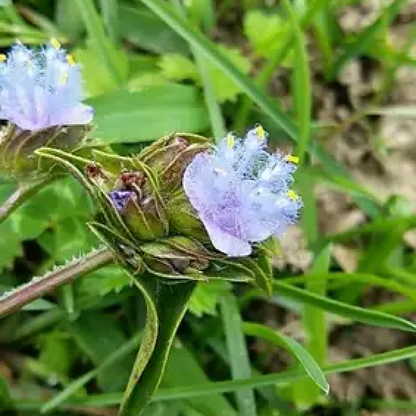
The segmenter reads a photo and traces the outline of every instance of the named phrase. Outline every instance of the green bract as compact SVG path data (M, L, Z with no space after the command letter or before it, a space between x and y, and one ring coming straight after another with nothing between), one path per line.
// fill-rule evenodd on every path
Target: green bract
M81 146L92 126L87 125L59 126L32 131L28 130L23 130L11 123L0 133L0 173L12 177L19 179L29 179L38 177L42 173L49 169L50 165L46 160L42 160L36 157L34 153L37 149L47 146L68 151L72 151Z
M204 281L214 279L257 282L261 288L269 292L271 272L267 251L260 246L250 258L231 259L214 249L202 224L182 188L182 177L186 168L195 156L212 148L212 144L210 140L201 136L185 133L177 133L162 138L146 148L139 154L127 157L94 149L91 153L91 159L83 159L52 148L41 149L38 153L68 169L84 186L99 208L99 212L94 220L89 225L95 234L110 247L121 264L134 274L149 273L164 282L175 283L185 280Z

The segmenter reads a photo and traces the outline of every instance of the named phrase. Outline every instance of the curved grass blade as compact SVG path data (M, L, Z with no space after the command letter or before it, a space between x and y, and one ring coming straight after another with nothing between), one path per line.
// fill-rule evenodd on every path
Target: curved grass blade
M318 387L328 394L329 390L329 386L321 369L317 363L307 350L300 344L296 341L283 335L267 326L255 323L245 322L243 325L243 331L248 335L262 338L289 351L304 369L309 376Z
M331 313L349 318L363 323L382 327L398 329L406 331L416 332L416 324L401 318L380 312L372 311L333 300L326 297L320 296L279 281L274 281L274 288L277 293L292 300L317 307Z
M261 90L256 87L249 78L236 68L222 53L218 51L214 44L209 41L200 31L196 29L174 11L170 5L160 0L139 0L143 3L170 26L181 36L193 46L203 53L203 54L230 76L252 100L282 128L293 140L297 141L297 130L292 120L279 109L270 98L263 94Z
M63 404L81 388L96 377L100 372L132 353L138 345L141 338L141 334L138 334L129 341L124 344L121 348L117 350L104 360L99 366L73 381L66 388L44 404L40 410L43 413L47 413L59 407Z
M225 330L226 340L232 375L234 379L250 377L252 372L244 335L241 326L241 318L237 302L235 296L231 293L226 293L221 300L221 310L222 318ZM241 389L241 391L237 391L235 396L240 416L256 416L256 405L254 393L253 389Z
M293 75L292 94L295 107L295 111L297 118L299 133L299 138L297 146L296 153L302 163L308 147L308 143L310 135L311 109L311 94L310 77L309 60L306 52L305 43L305 38L302 31L297 17L289 0L283 0L282 4L286 10L293 29L294 44L296 63L293 70Z

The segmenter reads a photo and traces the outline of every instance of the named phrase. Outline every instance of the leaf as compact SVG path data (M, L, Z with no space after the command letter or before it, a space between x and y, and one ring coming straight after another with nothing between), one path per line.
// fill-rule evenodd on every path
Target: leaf
M221 304L222 319L224 326L229 360L233 379L249 378L252 374L251 366L245 338L241 326L241 318L237 302L235 296L231 293L226 293L222 299ZM237 391L235 396L240 416L256 416L256 405L254 393L253 389L242 389Z
M172 52L184 54L188 54L188 48L185 42L167 25L156 16L144 8L140 8L135 5L134 7L123 4L119 6L120 24L120 32L122 37L143 49L157 53L172 53Z
M92 46L96 53L118 85L122 85L126 79L126 74L123 69L123 65L120 65L119 56L119 52L115 46L109 40L105 33L104 26L100 16L97 11L93 0L76 0L72 3L76 5L89 35Z
M147 309L146 325L143 340L122 401L119 416L137 416L141 414L151 399L153 394L160 384L175 334L180 323L186 311L189 299L195 287L195 282L189 282L172 285L164 284L161 279L142 275L133 275L133 279L145 298Z
M177 131L201 132L208 127L208 118L203 104L194 87L168 84L148 88L142 91L130 93L126 91L119 91L89 100L89 104L93 106L96 112L95 121L98 127L94 135L99 138L99 144L105 144L123 142L149 141L164 135Z
M276 106L274 102L252 83L248 76L236 68L224 54L218 51L218 48L196 29L175 13L169 5L160 0L139 0L153 11L170 26L182 37L201 51L215 65L227 74L239 87L243 91L253 99L259 106L267 114L291 137L296 141L296 128L292 121Z
M305 377L304 370L296 370L256 376L240 380L234 380L210 383L165 389L161 389L155 398L155 401L180 400L186 399L192 397L201 397L211 395L217 393L224 393L237 391L243 388L260 388L266 386L282 386ZM325 375L335 374L379 366L416 357L416 346L409 347L356 359L348 360L328 365L321 369Z
M184 56L180 54L175 54L166 54L162 56L158 64L161 70L162 75L166 78L175 81L192 80L196 81L199 77L197 67L189 58Z
M97 65L97 61L100 61L100 56L94 48L91 42L87 42L86 48L79 48L74 51L75 58L82 66L82 73L87 97L92 97L101 95L112 91L118 88L119 84L107 67L104 65ZM112 52L117 60L117 64L124 80L127 80L128 72L128 60L122 49L116 49Z
M316 385L327 394L329 391L329 386L323 373L316 361L304 347L293 339L280 334L276 331L264 325L253 323L249 323L245 322L243 325L243 329L246 334L251 336L260 337L288 350L299 363Z
M396 317L391 315L354 306L333 300L322 296L316 295L308 291L300 289L279 281L275 280L273 284L275 290L278 294L303 304L308 304L332 313L349 318L359 322L382 327L400 329L406 331L416 332L416 328L415 324L404 319Z
M395 0L383 9L377 20L372 24L360 32L356 39L352 42L344 46L344 50L340 53L335 62L329 77L334 79L350 60L358 56L367 50L372 44L376 35L387 25L392 21L399 12L402 5L406 3L407 0Z
M220 281L212 281L208 282L202 282L198 284L190 300L189 305L189 311L198 317L202 317L204 314L216 316L217 314L217 306L221 298L224 294L230 290L231 285L226 282Z
M189 59L178 54L169 54L163 56L159 63L163 76L173 81L191 80L195 81L201 86L202 80L196 64ZM210 78L215 95L217 99L220 103L227 101L234 101L238 94L241 93L241 88L226 74L214 65L204 63L208 68ZM227 56L234 65L241 71L246 74L249 72L251 65L249 60L243 56L239 50L235 48L231 48L220 45L217 47L220 52Z
M98 294L102 297L112 292L119 293L123 289L131 284L131 280L124 270L119 266L107 266L96 271L90 274L81 281L81 291L93 295Z
M307 348L314 360L321 366L325 365L327 358L327 346L328 342L327 338L328 330L324 311L306 303L303 308L303 321L306 334ZM317 400L319 396L319 391L308 379L295 384L293 390L296 400L303 408L312 406ZM316 254L310 273L318 275L328 273L331 261L332 246L329 245ZM326 281L312 278L307 280L306 287L310 292L322 296L326 296Z
M286 10L293 29L295 44L295 56L296 64L293 70L293 80L292 93L295 112L297 117L299 133L299 138L296 153L302 163L307 150L310 137L311 109L311 94L310 77L309 58L306 51L306 40L301 29L296 15L289 1L285 0L282 3Z
M79 346L84 352L97 366L114 352L118 350L126 341L126 337L115 319L109 315L105 315L94 311L83 311L81 315L76 321L72 322L70 328ZM98 382L101 388L105 391L117 391L125 387L129 372L129 363L133 362L132 357L127 357L126 361L121 365L119 364L109 368L99 374Z
M272 54L274 54L280 47L287 35L288 27L279 14L265 13L259 10L248 10L244 17L244 32L249 41L257 53L267 58Z
M165 373L162 384L162 388L171 387L187 386L191 384L195 385L208 382L209 380L205 373L204 369L198 361L197 357L189 350L183 347L173 347L166 366ZM219 416L217 415L237 416L237 413L224 397L220 395L213 395L207 398L199 398L197 397L188 399L189 403L193 409L195 409L205 416Z
M41 412L47 413L57 408L62 404L67 402L69 398L77 393L85 385L99 375L105 370L110 367L114 368L116 364L120 365L120 361L131 355L139 342L140 337L137 335L126 342L118 349L114 351L100 363L97 367L70 383L66 388L46 402L41 408Z

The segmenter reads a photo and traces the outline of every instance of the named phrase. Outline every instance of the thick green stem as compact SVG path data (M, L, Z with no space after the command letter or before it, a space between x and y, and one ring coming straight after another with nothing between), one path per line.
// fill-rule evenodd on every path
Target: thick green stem
M77 278L106 265L112 262L114 258L110 250L106 248L102 248L91 252L85 256L55 270L41 277L32 279L30 282L4 294L0 299L0 318L8 315L20 309L27 304L62 285L73 281Z

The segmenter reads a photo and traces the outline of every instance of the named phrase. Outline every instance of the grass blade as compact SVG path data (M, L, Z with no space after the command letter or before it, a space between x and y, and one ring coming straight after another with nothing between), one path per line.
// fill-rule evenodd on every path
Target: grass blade
M243 329L246 334L252 336L260 337L288 350L296 359L316 385L326 393L329 393L329 386L321 369L315 360L303 346L294 340L279 333L264 325L253 323L244 323Z
M233 294L229 293L222 298L221 307L222 316L225 329L226 338L233 379L247 378L251 376L251 367L243 332L242 331L242 323L237 302ZM254 392L250 389L242 389L236 392L236 398L240 416L256 416L256 406Z
M401 318L379 312L367 310L359 307L339 302L329 298L317 295L305 290L300 289L276 280L274 283L274 289L278 294L298 302L311 305L331 313L349 318L366 324L415 332L416 330L416 324Z
M284 0L283 3L292 24L295 44L295 54L296 64L293 71L293 81L292 90L293 100L295 107L295 113L297 117L299 133L299 139L297 145L296 153L302 163L305 154L307 150L310 134L311 108L311 93L310 78L309 59L306 52L305 43L305 39L303 34L297 17L293 8L288 0Z
M198 30L193 27L185 20L172 10L171 6L160 0L139 0L143 3L169 25L181 36L192 45L202 52L208 58L230 76L251 99L275 122L291 137L297 141L297 130L292 120L279 109L272 100L262 93L262 91L255 86L249 78L231 64L229 60Z
M113 78L114 78L119 85L122 85L124 81L124 76L120 68L116 55L108 38L105 33L103 24L94 4L93 0L74 0L79 10L92 43L95 49L99 54L103 60Z

